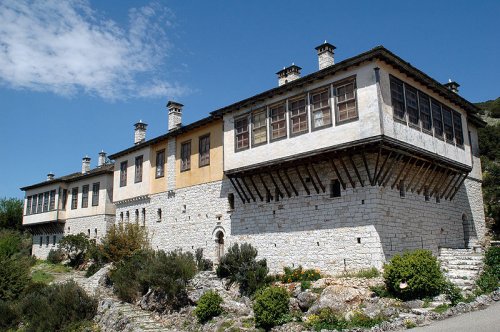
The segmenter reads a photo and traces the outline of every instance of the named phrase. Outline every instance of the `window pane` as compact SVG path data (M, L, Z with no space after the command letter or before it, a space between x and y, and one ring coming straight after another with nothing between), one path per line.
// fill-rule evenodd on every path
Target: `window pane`
M270 109L271 127L271 139L275 139L287 136L286 128L286 114L285 105L283 104L274 107Z
M84 185L82 188L82 200L81 207L83 208L87 208L88 206L88 201L89 185Z
M418 93L419 97L419 104L420 116L422 124L422 128L426 130L431 131L432 127L431 113L430 108L430 101L428 96L420 92Z
M235 131L236 137L235 141L236 145L236 150L238 150L248 148L249 144L248 122L248 118L242 118L240 119L235 121Z
M403 94L403 83L392 76L390 81L391 91L391 96L392 104L394 112L394 117L404 120L406 120L405 117L404 92Z
M443 120L445 137L447 141L452 142L454 137L453 132L453 126L452 115L451 110L445 107L442 107Z
M126 161L120 163L120 187L126 186L127 184L127 172L128 162Z
M182 143L181 148L181 171L185 171L190 169L191 146L191 143L190 141L188 142Z
M462 146L464 143L462 125L462 121L460 113L453 111L453 123L455 136L456 144Z
M57 191L53 190L51 191L50 192L50 197L49 210L51 211L55 209L55 200L56 192Z
M353 119L357 118L358 114L357 113L355 93L355 82L351 82L341 86L336 87L337 105L338 117L338 121L341 122L346 120Z
M199 139L199 166L205 166L210 164L210 137L211 136L208 135L201 137Z
M315 129L316 128L324 126L331 124L329 91L330 90L326 89L318 92L311 95L312 106L311 104L312 110L313 125Z
M72 194L71 209L75 209L77 208L78 196L78 187L76 187L72 189Z
M142 155L135 158L135 183L137 183L142 182L143 164L143 157Z
M92 189L92 206L98 206L99 202L99 195L100 187L100 183L98 182L99 183L94 183Z
M164 176L164 172L165 154L165 150L160 150L162 151L157 151L156 156L156 178L162 177Z
M415 125L419 125L419 114L417 98L417 90L407 85L405 85L406 102L406 106L408 114L409 122Z
M431 105L433 122L434 130L435 135L441 137L443 136L443 126L441 110L441 104L434 100L431 100Z
M259 144L266 143L267 141L266 115L266 111L260 111L252 114L253 137L253 144Z

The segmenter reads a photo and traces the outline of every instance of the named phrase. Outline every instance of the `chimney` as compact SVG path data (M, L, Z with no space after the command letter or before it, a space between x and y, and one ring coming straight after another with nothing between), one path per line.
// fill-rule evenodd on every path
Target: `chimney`
M102 149L100 153L99 151L98 163L98 167L100 167L106 164L106 154Z
M134 125L135 126L134 139L134 144L136 144L136 145L145 141L146 135L146 130L147 124L143 123L141 119L139 122Z
M316 49L318 54L318 58L319 70L321 70L327 67L334 65L334 51L336 48L335 46L331 44L326 42L326 39L325 42L319 46L314 49Z
M182 113L182 107L185 106L181 104L173 101L168 101L167 105L166 105L168 109L168 130L171 131L181 127Z
M300 78L300 70L303 68L296 66L296 65L292 63L292 65L283 69L276 73L278 76L278 86L281 86L287 83L297 79Z
M456 82L449 79L447 84L446 82L444 85L446 87L453 92L458 94L458 88L460 85Z
M90 171L90 164L91 158L87 156L86 155L83 159L82 157L82 174L84 174Z
M54 179L54 174L51 172L50 171L47 175L47 177L46 181L50 181Z

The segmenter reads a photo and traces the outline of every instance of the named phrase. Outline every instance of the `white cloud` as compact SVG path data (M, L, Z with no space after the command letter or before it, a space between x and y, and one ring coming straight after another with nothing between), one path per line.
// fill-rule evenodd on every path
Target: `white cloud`
M120 98L139 97L177 96L187 93L188 89L177 83L164 81L165 72L163 68L170 48L165 29L172 25L170 19L173 15L166 8L154 3L143 7L129 10L129 26L126 28L111 20L105 18L90 7L89 2L82 0L59 1L55 0L36 1L24 0L1 0L0 8L0 83L11 88L51 92L61 95L71 96L82 91L111 100Z

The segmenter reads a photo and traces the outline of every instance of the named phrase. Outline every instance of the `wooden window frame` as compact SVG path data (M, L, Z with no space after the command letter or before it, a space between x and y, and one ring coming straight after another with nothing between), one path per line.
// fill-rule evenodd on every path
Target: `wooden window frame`
M191 168L191 140L189 140L181 143L180 156L180 171L182 172L189 171Z
M199 167L202 167L210 165L210 134L206 134L204 135L199 137L199 147L198 145L199 151Z
M408 124L413 127L420 129L420 117L419 102L418 89L415 88L405 83L404 84L404 88L405 102L406 112L408 120ZM409 95L414 93L415 98L414 103L416 104L412 105L409 102ZM416 116L416 123L414 120Z
M357 88L356 81L355 77L351 77L334 83L333 89L336 103L335 107L336 119L336 124L341 124L350 122L358 120L359 118L357 98ZM349 110L345 111L347 114L347 118L343 119L340 119L341 115L340 106L338 105L347 105L351 102L354 102L354 111L350 110L356 115L352 116L349 116ZM354 95L350 98L342 99L342 102L340 97L339 90L350 85L352 84L353 88L352 94ZM347 92L342 95L347 96Z
M432 135L433 131L433 127L431 103L431 98L426 94L417 90L418 92L419 115L420 118L421 128L423 132ZM425 103L427 108L425 112L424 113L423 108ZM427 123L430 126L426 127ZM425 120L423 119L426 118Z
M433 122L434 137L441 139L444 139L444 129L442 113L442 104L436 100L432 98L431 99L431 111ZM440 122L440 135L437 131L438 127L435 125ZM437 114L438 112L438 108L434 108L434 106L439 106L439 114Z
M390 85L391 99L391 103L393 110L393 118L398 121L402 122L406 124L407 122L406 114L407 114L406 110L405 101L404 86L404 82L395 77L390 74ZM396 105L398 104L401 111L397 110ZM401 91L396 91L396 87L401 88ZM400 100L397 95L402 95Z
M32 197L33 196L27 196L26 201L26 206L25 215L30 215L31 213Z
M43 195L43 212L48 212L49 210L49 192L44 192Z
M82 188L82 195L81 208L87 208L88 206L89 185L83 185Z
M156 179L164 177L165 169L165 149L161 149L163 150L158 150L156 151L155 170L155 177ZM160 157L161 155L161 159Z
M135 157L135 166L134 179L134 183L138 183L142 182L143 174L143 155L141 155Z
M442 106L443 129L443 130L445 141L451 144L454 144L454 130L453 119L452 110L446 106Z
M120 163L120 187L125 187L127 184L127 174L128 162L127 160Z
M50 193L49 210L50 211L56 210L55 209L55 202L56 190L51 190Z
M99 198L100 186L100 182L94 182L92 186L92 206L98 206L99 204Z
M71 198L71 209L73 210L77 209L78 203L78 194L79 188L77 187L73 187L71 193L72 197Z
M252 147L254 147L262 145L267 144L268 140L267 133L268 132L267 125L268 121L267 108L263 108L252 112L251 115L252 136L251 139L252 143ZM265 140L261 142L255 142L256 132L261 132L259 131L264 131ZM263 125L260 120L258 126L256 126L256 124L256 115L263 116Z
M309 95L310 114L311 130L313 131L329 127L333 125L332 116L332 107L331 97L332 95L330 86L326 86L319 88L310 92ZM323 115L327 114L329 122L318 126L315 125L315 113L322 113ZM320 96L320 99L319 103L322 104L317 108L315 108L314 97L321 94L325 93L326 91L327 97L327 105L323 105L323 100ZM324 117L322 119L324 122Z
M453 123L455 139L455 142L457 146L463 148L464 146L464 139L462 123L462 117L460 113L454 110L452 110Z
M242 151L248 149L250 146L250 141L249 124L248 117L246 114L245 116L237 118L236 117L234 121L235 147L235 152ZM237 125L240 123L244 123L241 127ZM240 141L244 143L240 147L239 143ZM238 132L238 128L240 128L243 130L240 132Z
M290 129L290 136L292 137L301 135L309 132L309 121L308 117L309 117L308 110L309 106L307 102L307 95L302 95L304 96L295 97L292 99L288 100L289 125ZM301 106L295 108L293 107L294 103L298 102L302 101L304 104L301 108ZM298 120L298 124L299 130L294 132L294 121ZM301 130L302 124L305 124L305 128ZM300 120L304 118L304 121ZM296 112L296 114L293 113Z
M269 106L269 141L272 142L288 138L287 117L287 105L285 100L280 102ZM274 134L277 130L278 134L276 137ZM275 112L276 110L282 110L276 113ZM282 135L279 133L283 131Z

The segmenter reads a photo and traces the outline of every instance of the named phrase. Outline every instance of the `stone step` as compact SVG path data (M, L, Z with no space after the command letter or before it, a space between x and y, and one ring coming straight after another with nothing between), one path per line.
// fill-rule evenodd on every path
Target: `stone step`
M442 264L441 267L442 269L451 270L470 270L477 271L481 270L482 266L482 264L476 264L458 263L454 263L450 264Z
M470 271L467 273L463 271L449 271L444 274L449 278L458 279L467 279L471 280L475 279L478 275L476 272L470 273Z
M447 254L445 255L440 255L439 258L441 260L458 259L477 260L482 260L483 258L483 256L482 255L470 254Z

